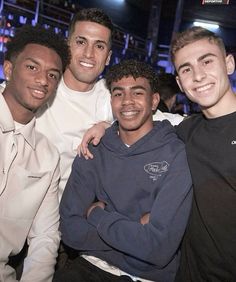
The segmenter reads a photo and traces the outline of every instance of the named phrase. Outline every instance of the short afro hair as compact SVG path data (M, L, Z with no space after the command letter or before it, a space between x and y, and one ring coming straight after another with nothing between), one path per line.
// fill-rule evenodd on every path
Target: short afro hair
M144 62L139 61L132 59L128 59L130 60L125 60L109 68L105 76L107 88L111 91L111 86L112 82L115 82L123 78L123 77L127 77L131 76L135 79L141 77L145 78L149 81L151 88L153 92L154 93L158 92L159 80L157 74L153 68L148 64Z
M28 44L38 44L49 48L54 50L59 56L61 58L63 71L63 73L67 66L70 62L70 51L65 39L58 35L51 29L46 29L40 26L36 26L34 27L29 25L25 25L17 30L14 37L8 42L6 46L7 50L5 53L5 60L11 61L12 63Z

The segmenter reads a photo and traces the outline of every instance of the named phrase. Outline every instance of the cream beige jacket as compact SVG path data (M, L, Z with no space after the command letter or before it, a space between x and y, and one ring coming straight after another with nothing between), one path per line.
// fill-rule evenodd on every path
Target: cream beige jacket
M3 96L0 92L0 282L9 282L16 281L15 276L15 271L7 264L9 256L18 254L22 248L26 240L29 245L28 254L24 261L23 275L20 281L41 282L48 282L52 280L60 237L58 229L59 222L58 199L59 163L59 156L57 151L47 140L44 136L35 131L35 119L26 125L16 131L12 116Z

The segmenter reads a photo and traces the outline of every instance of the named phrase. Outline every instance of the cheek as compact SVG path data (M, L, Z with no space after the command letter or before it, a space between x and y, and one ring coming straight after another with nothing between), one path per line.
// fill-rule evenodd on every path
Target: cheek
M47 96L49 96L53 94L57 91L58 85L59 82L53 80L49 80L48 83L48 91Z
M79 52L74 52L72 51L73 56L72 54L71 57L71 63L73 63L77 61L78 53Z
M118 110L120 106L119 107L120 103L117 101L112 101L111 99L111 106L113 111L117 111Z
M181 87L183 91L183 92L190 91L191 91L192 85L189 81L190 81L190 78L187 78L187 76L184 80L184 78L180 80Z
M75 48L71 48L70 50L71 54L71 58L72 62L74 59L75 61L77 57L81 55L82 51L82 48L77 48L79 47Z
M101 55L101 52L98 52L96 56L98 61L99 61L99 63L101 67L105 66L106 62L107 62L107 54L102 53Z

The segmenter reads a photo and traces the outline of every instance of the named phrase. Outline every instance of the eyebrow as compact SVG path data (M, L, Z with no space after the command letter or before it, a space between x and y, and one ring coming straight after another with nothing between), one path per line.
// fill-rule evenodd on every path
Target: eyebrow
M211 53L207 53L201 56L197 59L198 62L201 61L207 57L211 56L216 57L217 57L215 54ZM188 62L187 62L183 64L178 67L177 72L179 72L181 68L182 69L183 68L192 65Z
M131 90L141 89L146 91L147 89L141 85L138 85L130 87ZM125 88L121 86L117 86L113 88L112 91L119 90L124 90Z
M103 40L98 39L94 41L96 42L94 43L102 43L106 45L110 44L108 43L107 42ZM75 37L76 41L78 39L82 39L86 41L88 41L88 39L86 37L78 35L78 36Z
M36 65L40 65L40 63L38 61L31 57L26 57L25 60L28 60L36 64ZM59 73L60 76L62 73L63 72L56 68L50 68L50 71L54 71Z

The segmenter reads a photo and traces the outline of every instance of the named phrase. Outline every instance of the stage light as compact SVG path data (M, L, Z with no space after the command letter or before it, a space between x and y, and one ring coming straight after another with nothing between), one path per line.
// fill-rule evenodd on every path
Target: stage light
M219 25L214 23L204 22L196 21L192 24L195 26L200 26L207 29L211 29L215 30L219 28Z

